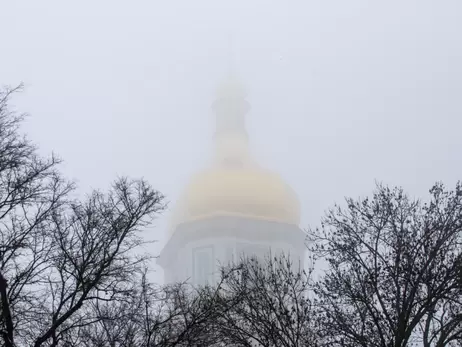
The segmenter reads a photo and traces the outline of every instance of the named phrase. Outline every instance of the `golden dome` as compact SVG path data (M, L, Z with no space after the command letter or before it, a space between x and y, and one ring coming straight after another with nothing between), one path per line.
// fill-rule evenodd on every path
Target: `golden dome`
M213 169L196 175L187 187L178 206L176 215L177 219L173 221L174 226L185 222L217 216L227 216L232 215L298 225L300 220L300 209L298 200L294 192L278 175L260 170L239 170Z
M215 151L214 162L211 168L194 176L185 190L174 211L171 228L173 232L179 224L196 220L219 216L237 216L298 225L300 220L300 208L298 199L295 193L278 175L259 168L253 159L248 146L244 115L249 108L238 106L246 104L245 94L240 86L234 79L219 88L214 106L217 119L217 128L215 139Z

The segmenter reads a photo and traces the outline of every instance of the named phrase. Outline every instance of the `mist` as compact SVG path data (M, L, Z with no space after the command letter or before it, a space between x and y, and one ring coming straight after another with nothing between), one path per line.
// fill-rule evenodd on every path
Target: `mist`
M26 91L14 97L15 108L30 114L24 130L45 155L53 151L65 160L64 173L77 181L82 194L93 188L104 188L118 176L145 177L169 199L169 209L157 219L150 238L158 240L151 251L158 253L166 240L170 213L190 177L208 164L212 153L214 122L211 108L217 86L227 75L230 63L246 89L251 110L247 116L247 125L252 151L262 166L280 174L297 194L301 205L301 229L317 226L325 210L346 196L358 197L370 194L376 181L401 186L412 195L424 196L435 181L442 181L451 188L461 176L462 78L462 3L458 1L345 1L134 1L81 1L73 4L60 1L3 1L0 5L0 24L2 35L0 62L0 83L7 86L25 82Z

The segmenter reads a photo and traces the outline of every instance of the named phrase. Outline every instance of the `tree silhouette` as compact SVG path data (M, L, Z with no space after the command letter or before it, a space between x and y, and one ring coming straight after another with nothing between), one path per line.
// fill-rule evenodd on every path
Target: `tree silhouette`
M312 346L317 346L316 324L309 292L312 284L309 272L304 271L301 265L293 261L289 255L279 254L275 256L268 256L264 260L253 257L244 257L238 262L222 269L222 282L216 306L216 317L212 324L224 345L237 346L283 347Z
M12 94L22 87L0 91L0 335L4 347L23 346L56 346L74 330L93 323L101 319L91 308L105 302L115 303L126 300L136 288L134 278L142 270L150 256L139 253L139 246L144 243L141 232L154 215L163 209L163 197L145 181L122 178L114 183L108 193L92 192L84 202L72 198L73 184L65 180L58 171L59 160L54 157L44 159L38 155L35 146L19 133L19 127L24 117L12 111L8 103Z
M327 260L328 270L314 288L318 298L316 302L322 323L321 334L329 346L363 346L400 347L418 345L439 347L456 345L462 341L462 290L460 278L461 270L462 190L459 182L454 191L446 191L442 184L437 184L430 190L431 198L428 203L411 199L399 188L392 189L379 185L372 198L359 200L347 199L347 208L337 207L331 210L323 221L321 229L309 232L314 242L311 251L318 257Z

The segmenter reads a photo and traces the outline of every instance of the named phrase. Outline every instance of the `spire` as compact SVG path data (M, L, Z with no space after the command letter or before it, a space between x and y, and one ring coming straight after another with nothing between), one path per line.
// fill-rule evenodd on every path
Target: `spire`
M227 56L228 62L227 70L229 78L235 74L235 64L236 58L235 53L236 53L234 44L234 40L233 36L231 32L230 33L229 31L228 36Z
M246 99L246 93L244 88L234 76L230 76L227 80L218 87L215 101L212 106L216 120L216 136L222 134L239 133L246 136L245 116L250 109L250 106Z
M215 101L212 107L215 114L216 124L215 136L216 160L221 165L236 167L241 167L247 165L250 161L250 152L248 146L248 135L246 130L245 117L250 108L250 106L246 99L245 89L234 75L230 75L227 80L218 87Z
M246 91L235 74L236 51L232 31L229 29L226 42L227 78L218 86L214 102L212 108L215 115L215 132L214 136L215 142L215 159L220 165L224 164L226 167L231 162L233 167L245 165L249 163L250 159L250 153L248 143L248 135L246 129L246 115L250 109L250 106L246 99Z

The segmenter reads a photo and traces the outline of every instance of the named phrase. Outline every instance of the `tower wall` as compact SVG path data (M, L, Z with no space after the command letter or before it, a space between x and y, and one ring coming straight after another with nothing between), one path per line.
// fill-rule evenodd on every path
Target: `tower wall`
M304 262L305 249L303 232L296 226L264 221L258 221L236 217L227 217L184 224L180 226L164 249L159 259L159 264L164 268L165 282L172 282L189 280L192 284L201 285L208 283L212 285L219 277L219 268L233 262L238 262L242 256L255 256L261 260L270 255L274 256L283 253L290 256L295 267Z

